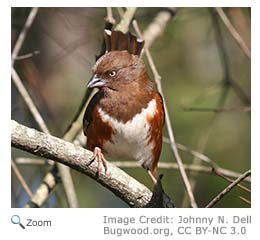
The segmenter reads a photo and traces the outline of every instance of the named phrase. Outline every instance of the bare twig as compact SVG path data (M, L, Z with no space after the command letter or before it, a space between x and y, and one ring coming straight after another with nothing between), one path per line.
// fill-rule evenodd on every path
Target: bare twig
M247 204L251 206L251 201L250 201L242 196L238 196L240 197L238 198Z
M164 101L164 105L165 115L166 124L170 141L170 145L176 159L182 179L189 197L190 203L192 207L197 207L197 206L188 178L186 173L180 156L176 145L172 127L171 122L167 108L166 102L164 96L162 89L161 81L161 77L158 72L155 65L149 50L146 46L144 46L144 50L148 60L148 62L150 66L154 76L154 79L156 83L158 90L160 93ZM132 23L135 30L137 34L140 38L144 38L143 37L140 31L138 24L136 20L135 19Z
M226 53L221 29L218 20L214 11L215 10L211 10L211 15L216 37L216 41L223 69L222 89L223 91L220 96L219 101L217 108L209 109L211 108L188 108L189 111L199 110L204 111L212 111L216 113L212 117L208 125L207 129L203 131L203 134L198 142L198 148L199 152L203 152L206 147L207 142L209 138L212 127L216 120L219 115L217 113L227 111L225 110L230 110L234 111L236 109L226 109L223 107L229 90L231 86L235 92L240 99L245 103L250 104L250 99L246 95L242 89L236 84L231 77L230 71L230 67L227 54ZM195 179L193 173L189 176L193 187ZM197 164L197 160L196 158L193 160L194 164ZM247 111L250 109L242 109Z
M50 134L50 133L41 115L37 109L29 94L25 88L19 76L14 68L12 67L11 71L12 79L17 89L21 95L29 109L35 120L39 126L42 131L46 133Z
M178 143L176 143L177 148L181 150L189 153L195 157L208 164L212 167L214 167L212 168L218 167L217 163L215 162L204 154L200 152L193 150L182 144ZM168 144L170 144L170 142L169 138L165 137L163 137L163 141Z
M225 51L224 43L222 33L217 19L215 13L211 10L212 21L216 35L216 41L220 56L223 69L222 89L222 93L219 97L218 103L214 109L215 114L211 118L206 128L203 132L198 142L198 152L204 152L212 129L212 127L215 123L220 112L224 112L225 108L224 107L228 94L230 87L232 87L240 99L245 103L250 104L250 100L249 99L244 92L231 78L230 73L228 57ZM196 179L196 174L194 171L190 176L190 180L192 188L195 189ZM196 156L193 160L193 164L198 165L198 159ZM187 201L187 197L185 195L182 206L185 206ZM195 109L201 110L211 110L213 109L198 108ZM196 108L189 108L190 112Z
M204 166L200 165L184 164L184 167L186 171L194 171L202 173L211 174L212 174L212 167ZM36 165L46 165L46 163L44 160L36 158L25 158L19 157L14 160L18 164L26 164L31 165L29 164ZM118 167L129 168L141 167L139 163L134 161L110 161L110 163ZM223 175L232 178L238 178L241 174L237 172L227 169L219 167L217 167L213 170L217 171ZM177 170L179 169L177 164L175 163L164 162L160 161L157 166L161 169L172 169ZM250 177L249 177L245 179L245 181L250 183L251 181Z
M121 31L121 32L125 33L127 32L132 19L133 19L135 13L137 9L136 7L128 7L125 12L122 18L121 19L120 23L115 27L115 30Z
M162 35L169 21L175 16L176 12L176 8L172 8L165 8L159 12L157 16L154 19L151 24L147 27L143 33L143 37L145 41L146 47L149 49L152 44L156 39Z
M206 208L210 208L217 204L228 192L229 192L238 184L242 181L248 176L251 174L251 170L249 170L247 171L234 181L222 191L208 204L207 204Z
M251 54L250 50L242 38L234 27L231 22L226 15L222 8L218 7L216 7L216 10L223 22L231 34L234 39L237 43L248 58L251 59Z
M116 22L113 16L112 8L110 7L106 7L107 17L106 15L105 21L109 22L110 24L114 25Z
M28 93L22 83L17 73L13 67L12 70L12 78L18 90L22 96L33 116L40 127L44 132L49 133L49 131L45 123L34 104ZM12 55L12 66L17 58L18 59L19 59L18 55L23 44L29 29L33 23L36 16L38 12L39 8L32 8L32 9L28 17L23 29L19 35L19 36L13 50ZM40 187L36 193L40 193L40 199L41 197L43 192L41 187ZM49 186L52 185L46 181L50 179L48 176L46 179L45 177L45 181ZM76 195L72 193L71 197L68 198L70 198ZM71 177L70 175L68 179L72 178ZM77 204L75 204L76 208Z
M229 83L232 87L237 96L240 98L243 103L247 106L251 104L251 100L249 96L247 96L247 95L243 89L232 79L229 79Z
M15 60L22 60L30 58L35 56L41 53L39 52L41 51L36 50L32 52L27 54L21 55L16 57Z
M247 13L248 8L245 12L245 8L239 7L232 7L226 9L227 11L226 15L228 16L234 27L240 35L250 50L251 48L251 30L250 15L251 14L247 15L248 11Z
M17 40L12 52L12 65L14 64L15 60L17 57L21 49L25 39L28 32L28 31L32 25L38 12L39 7L35 7L33 8L32 8L30 13L21 32Z
M198 149L199 152L203 152L206 147L207 142L209 138L212 127L212 126L216 121L217 117L220 116L216 113L227 111L225 110L231 110L233 111L237 109L226 109L223 107L228 94L229 86L234 87L236 85L234 81L230 78L229 64L226 53L225 52L223 40L221 32L218 21L216 19L215 15L212 14L212 18L213 22L216 32L216 40L223 66L223 81L222 79L223 85L223 91L219 98L219 100L217 106L219 107L210 109L208 108L196 108L197 109L196 110L207 111L211 111L215 112L210 121L207 128L203 132L203 134L199 140ZM240 90L242 89L236 89L240 91L235 91L240 98L243 99L244 102L248 102L243 91ZM190 179L192 187L195 187L195 178L194 178L196 173L193 172L190 176ZM193 160L193 164L198 165L197 161L198 157L196 155ZM196 109L194 108L188 108L189 112ZM213 170L217 170L217 164L215 168L213 165ZM184 197L183 206L185 206L185 199ZM244 108L243 110L249 110Z
M224 86L228 87L232 87L232 88L236 94L240 99L246 106L250 106L251 102L250 97L248 97L244 90L232 79L229 69L230 69L230 66L224 43L222 32L220 27L218 19L216 17L215 11L211 10L212 21L214 30L215 31L216 43L218 50L223 69L223 78Z
M32 193L24 178L20 172L17 166L16 167L16 163L12 160L11 161L11 165L14 172L17 178L21 184L24 190L30 198L34 195Z
M19 157L15 159L15 161L17 164L21 164L36 165L46 165L46 161L42 159L36 158L29 158Z
M227 181L231 183L233 182L233 180L226 176L222 173L216 169L213 169L213 171L216 175L221 177ZM251 190L244 186L240 184L237 184L238 187L243 190L247 192L251 193Z
M251 111L251 107L250 106L248 107L240 107L224 108L219 107L213 108L209 108L193 107L183 107L183 110L188 111L192 111L209 112L217 112L215 113L224 112L249 112Z
M50 133L44 121L36 107L33 102L29 94L25 88L22 82L14 68L12 66L12 78L18 90L22 96L32 114L39 126L42 131L48 134L50 134ZM64 187L68 201L70 207L78 207L78 203L74 186L72 178L70 173L70 169L65 166L61 165L58 165Z
M186 146L179 143L176 143L176 144L178 148L179 149L188 153L189 153L198 159L210 165L210 169L209 167L206 171L211 170L209 171L215 170L213 171L217 171L225 176L235 178L239 177L242 174L226 169L221 167L214 161L202 153L191 149ZM169 143L169 139L165 137L163 137L163 141L167 143ZM203 169L205 167L198 165L193 166L197 169L197 168L201 168ZM251 181L250 177L249 177L245 179L247 182L251 182ZM193 164L192 166L191 164L189 168L192 169ZM189 170L188 167L187 170Z
M185 170L189 171L202 172L200 173L212 174L213 170L212 171L212 167L208 167L200 165L189 164L185 164L183 165L185 169ZM138 167L141 165L137 162L131 161L112 161L111 163L115 165L116 166L126 168L134 167ZM236 172L226 169L219 167L218 167L213 171L217 171L220 173L224 176L235 178L237 178L241 176L241 173ZM175 163L163 162L159 162L158 165L159 168L164 169L172 169L179 170L179 168L177 164ZM250 182L251 181L249 177L244 180L248 182Z
M27 127L20 124L12 120L12 129L11 136L12 146L23 150L42 157L48 158L68 166L89 176L94 179L105 187L113 192L130 206L133 207L142 207L146 205L151 198L152 193L142 184L128 175L123 171L109 163L107 163L107 168L106 173L103 168L99 170L98 180L96 175L98 168L98 163L92 159L93 153L85 149L60 139Z
M40 185L37 189L35 193L33 195L30 200L24 207L27 208L35 207L39 208L43 206L48 198L49 194L54 190L60 180L60 178L59 178L56 165L51 169L51 171L46 174L42 181Z
M217 119L219 116L219 114L215 113L211 118L209 122L203 132L198 141L198 145L197 147L198 151L203 153L205 151L212 129L213 126L217 120ZM219 98L219 100L217 106L223 107L225 103L227 96L228 92L228 88L223 88L223 91ZM192 189L195 189L197 181L197 173L193 172L190 174L190 178ZM192 164L196 165L199 164L199 158L196 156L195 155L192 161ZM183 199L182 206L182 207L186 207L187 198L186 194ZM212 169L213 171L217 168L217 164L215 168L214 165Z
M37 189L34 195L30 200L25 206L26 207L42 207L43 205L47 200L49 196L49 195L55 188L60 181L57 175L57 171L56 166L52 166L54 167L45 175L41 184ZM82 114L84 113L80 113L78 117L71 125L71 126L64 136L63 139L67 141L72 141L75 137L81 128L82 120ZM16 162L20 164L26 164L24 163L31 164L46 165L46 161L39 159L34 159L16 158Z
M237 178L241 176L241 173L239 173L223 168L219 167L214 169L219 172L225 176L231 177L233 178ZM243 180L247 182L250 183L251 183L251 177L248 176L248 177Z
M198 151L203 153L205 150L211 133L212 127L215 123L219 114L215 113L214 113L203 132L198 141L197 147ZM227 96L228 92L228 88L223 88L222 93L220 94L217 106L222 107L224 106ZM190 176L190 180L192 188L193 189L195 189L197 180L197 173L193 172ZM191 163L196 165L199 164L199 157L198 159L195 155ZM186 207L187 203L187 196L185 195L183 199L182 206L182 207ZM215 165L215 168L213 165L213 169L215 169L217 165Z
M117 7L117 11L121 19L123 17L124 13L124 9L121 7Z
M42 207L43 205L47 200L50 194L56 187L60 181L59 182L59 178L57 175L57 168L55 164L52 169L48 171L39 187L37 189L35 193L28 203L24 206L27 207ZM82 123L82 116L84 109L83 110L76 120L72 123L69 129L65 134L63 138L64 140L68 141L72 141L82 127L81 125ZM39 159L32 159L16 158L16 162L19 163L23 163L28 162L28 164L37 164L46 165L46 161ZM73 142L75 145L75 140Z

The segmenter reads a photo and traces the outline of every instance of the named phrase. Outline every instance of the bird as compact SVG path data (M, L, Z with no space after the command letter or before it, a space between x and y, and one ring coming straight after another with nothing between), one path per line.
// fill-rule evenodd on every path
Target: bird
M140 55L144 45L144 41L136 37L129 32L125 33L118 31L105 30L104 32L106 47L106 51L102 56L98 58L93 68L93 75L87 85L88 89L98 88L97 92L90 101L85 111L83 119L83 131L87 138L86 149L93 151L93 159L97 158L98 162L98 172L103 164L106 171L107 163L106 157L118 160L133 160L138 161L143 168L147 171L154 184L156 184L158 163L162 147L162 134L164 123L164 110L162 97L149 77L146 67Z

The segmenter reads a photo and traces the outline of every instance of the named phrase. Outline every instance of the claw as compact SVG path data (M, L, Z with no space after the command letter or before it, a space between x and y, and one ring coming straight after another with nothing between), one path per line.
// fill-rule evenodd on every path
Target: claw
M98 177L101 170L101 166L102 164L105 170L105 174L107 171L107 161L104 156L100 148L99 147L95 147L93 152L94 152L93 156L91 160L91 163L93 158L93 161L97 158L98 163L97 176Z
M150 177L153 183L156 184L157 183L157 179L156 178L150 170L147 170L148 174Z

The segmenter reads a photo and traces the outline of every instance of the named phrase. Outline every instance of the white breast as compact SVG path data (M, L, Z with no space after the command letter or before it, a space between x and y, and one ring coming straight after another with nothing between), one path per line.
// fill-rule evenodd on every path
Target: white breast
M152 159L151 153L154 146L154 142L149 142L149 137L150 127L147 118L148 116L153 117L156 111L156 100L151 100L146 108L144 109L131 120L125 123L120 122L110 116L100 108L99 111L102 120L109 123L113 129L114 133L112 139L104 144L103 149L107 152L109 157L116 159L125 160L137 160L142 164L140 165L150 166Z

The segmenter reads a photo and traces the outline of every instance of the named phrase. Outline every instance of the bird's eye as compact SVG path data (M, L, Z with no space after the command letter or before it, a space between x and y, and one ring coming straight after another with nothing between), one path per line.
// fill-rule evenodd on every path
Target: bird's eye
M113 70L109 72L109 76L112 77L114 77L116 75L116 71L114 70Z

